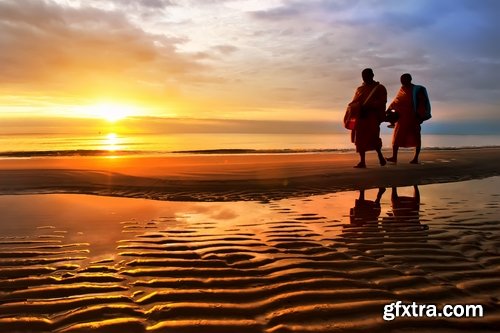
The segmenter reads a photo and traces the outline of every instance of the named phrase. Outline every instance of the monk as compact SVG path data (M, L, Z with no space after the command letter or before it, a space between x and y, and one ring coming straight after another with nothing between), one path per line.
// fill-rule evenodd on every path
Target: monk
M398 120L394 129L392 144L393 148L393 155L386 160L390 162L397 163L397 158L399 147L415 147L415 153L413 158L410 163L415 164L419 164L419 156L421 148L421 124L424 119L425 108L430 106L425 89L416 89L424 87L412 85L412 77L408 72L401 76L400 80L402 85L397 95L388 108L388 110L395 110L398 115ZM414 102L414 95L416 99Z
M374 81L374 74L372 68L367 68L362 71L363 83L356 91L352 101L349 106L357 105L360 109L359 119L357 119L355 127L351 133L351 141L356 145L356 150L360 156L360 162L354 168L366 168L365 155L367 151L376 150L381 167L385 165L386 161L381 152L382 144L380 136L380 125L385 117L385 108L387 100L387 92L385 87L378 82Z

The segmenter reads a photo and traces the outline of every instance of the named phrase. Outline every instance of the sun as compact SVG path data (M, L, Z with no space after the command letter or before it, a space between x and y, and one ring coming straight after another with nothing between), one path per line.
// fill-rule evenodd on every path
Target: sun
M96 104L90 105L84 107L82 111L88 116L95 117L107 120L109 122L116 122L130 116L136 115L139 112L136 108L130 105L127 105L115 103L100 103Z
M95 105L97 115L105 119L110 122L115 122L130 116L136 113L136 111L134 107L127 105L116 104L110 103L103 103Z

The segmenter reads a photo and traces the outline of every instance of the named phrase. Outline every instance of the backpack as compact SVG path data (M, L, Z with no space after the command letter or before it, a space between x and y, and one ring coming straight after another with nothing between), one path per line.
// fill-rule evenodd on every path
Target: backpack
M413 107L414 111L417 117L418 118L423 121L429 120L432 117L431 112L431 107L429 98L425 87L418 85L414 85L413 90L413 102L414 100ZM421 91L425 98L423 108L420 108L420 105L418 105L419 101L418 96L417 98L419 91L420 93Z

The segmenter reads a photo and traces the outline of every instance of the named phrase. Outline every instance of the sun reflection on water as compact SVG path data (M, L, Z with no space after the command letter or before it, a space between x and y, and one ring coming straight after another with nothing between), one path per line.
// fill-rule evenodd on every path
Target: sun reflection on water
M117 151L122 143L123 139L119 137L116 133L108 133L105 137L103 141L103 145L102 149L110 152L114 152Z

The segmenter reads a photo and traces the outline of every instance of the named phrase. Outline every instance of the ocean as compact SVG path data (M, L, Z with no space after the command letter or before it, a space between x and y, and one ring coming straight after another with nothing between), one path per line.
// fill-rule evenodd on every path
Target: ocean
M152 154L195 153L282 153L332 151L350 151L354 149L348 133L342 134L258 134L224 133L220 134L208 133L164 134L123 134L110 132L90 135L70 134L0 134L0 156L7 157L42 155L71 155L127 154ZM500 135L446 135L422 134L422 148L447 148L500 146ZM391 147L391 133L382 133L383 147L387 149Z

